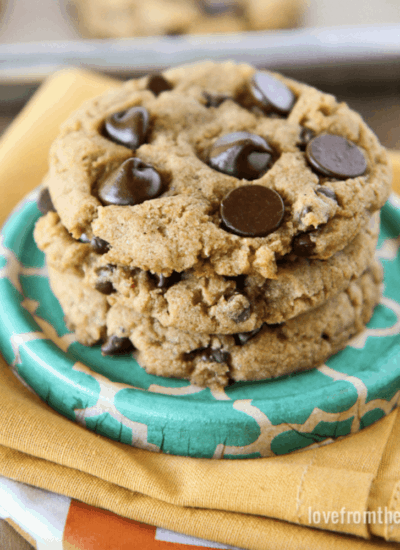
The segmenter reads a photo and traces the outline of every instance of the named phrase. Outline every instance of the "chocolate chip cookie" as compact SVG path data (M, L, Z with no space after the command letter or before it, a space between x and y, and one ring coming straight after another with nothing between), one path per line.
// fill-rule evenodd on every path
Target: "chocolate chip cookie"
M386 152L359 116L333 97L308 86L243 64L207 62L178 68L125 83L120 88L88 102L65 123L51 149L49 168L37 206L44 215L37 223L34 236L39 248L45 252L51 286L64 311L67 324L85 346L100 343L104 356L136 352L139 364L152 374L186 378L201 386L224 386L230 381L268 378L312 368L346 345L349 338L364 327L380 297L381 271L373 259L378 234L379 212L390 192L391 173Z
M179 35L188 33L205 34L294 27L298 25L304 6L303 0L148 0L144 2L137 0L72 0L76 7L80 29L83 35L102 38L124 38L136 36L165 35Z
M194 332L228 334L251 331L258 328L265 322L269 324L280 323L321 304L348 286L351 280L359 278L369 264L374 254L379 228L379 216L374 215L370 225L356 236L350 244L327 260L312 260L292 254L278 263L276 279L266 279L258 275L242 275L235 277L228 277L215 274L211 269L191 269L183 273L173 272L171 276L156 275L138 268L133 269L110 263L108 259L108 247L97 238L76 240L66 231L55 211L39 219L35 229L35 239L40 249L45 252L47 264L61 273L71 273L80 277L80 284L97 290L105 295L109 306L119 304L137 313L155 318L165 327L172 327Z
M291 257L326 260L347 246L366 225L372 213L381 208L389 194L391 177L386 152L359 116L332 96L284 77L243 64L206 62L168 70L164 73L127 82L119 88L88 102L65 123L51 150L47 181L51 198L63 225L74 238L103 243L108 264L132 270L137 268L168 280L174 274L209 273L224 277L248 276L277 279L280 263Z
M103 338L102 351L105 356L136 351L138 363L150 373L163 376L185 378L200 386L221 387L232 381L255 380L275 377L310 369L322 363L331 355L345 346L351 336L362 330L371 317L374 308L379 301L382 272L378 263L372 262L365 272L344 290L317 307L281 324L273 325L264 324L256 330L229 335L196 333L163 326L154 318L142 315L123 305L115 304L110 307L104 294L83 284L77 275L49 268L51 288L63 307L68 327L75 331L79 341L87 346Z

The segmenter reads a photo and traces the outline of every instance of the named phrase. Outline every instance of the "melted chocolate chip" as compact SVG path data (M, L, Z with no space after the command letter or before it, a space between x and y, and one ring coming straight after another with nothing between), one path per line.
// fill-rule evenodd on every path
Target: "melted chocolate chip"
M206 14L212 16L222 15L227 13L242 14L243 10L242 6L237 2L233 0L196 0L201 10Z
M316 193L319 194L321 194L337 202L337 198L335 192L332 190L328 188L324 187L320 187L316 189Z
M162 182L159 173L150 165L145 163L136 157L126 160L117 171L99 185L98 192L99 199L102 201L103 205L136 205L148 200L154 199L162 193Z
M182 276L181 273L175 272L174 272L168 277L163 276L165 275L159 274L150 274L150 276L156 283L157 288L163 289L167 289L169 288L180 281Z
M292 91L282 82L268 73L262 72L256 72L252 80L250 87L250 92L254 101L265 113L272 112L277 112L278 114L285 115L290 112L294 104L296 98Z
M234 339L236 344L240 346L245 344L259 333L263 327L263 325L260 326L260 327L251 331L247 332L233 334Z
M253 180L261 177L272 165L274 158L274 151L265 139L257 135L246 132L235 132L223 136L214 143L210 151L209 159L209 163L212 168L221 172L235 177L241 179Z
M305 149L308 144L315 136L315 132L307 127L303 127L301 131L300 132L298 144L301 150L305 150Z
M161 73L157 73L149 76L147 85L147 89L151 91L155 95L157 96L163 92L166 91L172 90L173 88L172 84L165 79Z
M125 111L118 112L111 115L105 120L104 129L105 136L117 143L125 146L131 149L135 150L144 142L147 131L148 131L149 117L148 111L142 107L134 107Z
M129 338L125 337L110 336L101 347L101 351L102 355L117 355L126 353L132 351L134 347Z
M95 285L96 290L106 295L108 295L116 291L111 283L108 279L111 275L116 266L109 264L106 266L101 267L95 270L97 275L98 275L98 279Z
M246 321L250 318L251 314L251 305L250 305L246 307L240 312L240 313L233 317L232 318L233 321L238 324Z
M40 193L37 199L37 206L40 212L44 215L51 211L57 212L52 202L48 188L43 188L40 192Z
M212 94L208 92L203 92L203 96L204 96L206 100L206 104L204 105L208 108L213 107L218 107L225 101L229 99L233 99L230 96L222 94Z
M307 233L301 233L294 238L292 244L292 252L300 257L308 257L314 254L315 250L315 244Z
M108 252L110 248L110 246L108 242L104 240L99 237L94 236L91 240L90 243L92 248L95 253L100 254L104 254Z
M341 179L352 178L363 175L367 169L367 165L366 160L363 154L356 144L340 136L329 134L323 134L316 137L310 141L306 148L306 157L312 168L324 175Z
M220 211L224 229L240 236L247 237L263 237L273 232L281 225L284 215L285 208L281 197L276 191L259 185L246 185L237 188L228 193L224 198L221 203Z
M204 348L201 352L200 358L202 361L209 362L211 361L219 363L225 363L229 360L230 356L229 352L224 351L220 349Z

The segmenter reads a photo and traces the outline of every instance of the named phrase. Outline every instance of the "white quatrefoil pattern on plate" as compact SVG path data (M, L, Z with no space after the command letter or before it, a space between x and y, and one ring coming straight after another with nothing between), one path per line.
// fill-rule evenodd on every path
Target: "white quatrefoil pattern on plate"
M266 457L288 453L302 448L321 445L362 429L388 414L400 403L400 199L393 195L382 211L381 231L377 254L383 265L385 274L383 296L366 330L351 340L345 349L314 370L269 381L236 383L220 391L197 387L184 380L167 379L147 374L138 364L133 356L102 357L99 346L88 348L79 344L65 326L61 308L50 289L43 254L37 249L32 236L34 225L40 214L36 206L36 190L14 210L2 230L0 244L0 350L18 378L58 412L88 429L112 439L147 450L185 456L232 459Z

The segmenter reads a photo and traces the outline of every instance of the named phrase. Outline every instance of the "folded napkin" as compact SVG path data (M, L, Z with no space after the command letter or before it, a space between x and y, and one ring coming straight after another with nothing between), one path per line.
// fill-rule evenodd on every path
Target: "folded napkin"
M215 460L188 458L155 453L130 447L95 434L61 416L19 382L5 362L0 357L0 475L58 493L131 519L197 537L253 550L296 549L365 549L398 547L389 541L400 541L400 409L358 433L325 446L278 457L241 460ZM56 73L46 82L5 133L0 144L1 224L16 203L28 192L38 185L46 171L48 147L58 132L59 125L82 101L120 83L103 76L72 69ZM400 192L400 156L392 154L396 175L395 188Z

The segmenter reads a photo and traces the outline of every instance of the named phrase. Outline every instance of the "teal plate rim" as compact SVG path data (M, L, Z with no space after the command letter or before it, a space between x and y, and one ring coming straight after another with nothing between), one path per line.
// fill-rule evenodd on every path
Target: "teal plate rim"
M384 266L385 278L383 296L367 329L351 340L347 347L316 369L272 380L236 383L223 390L212 390L191 385L187 380L169 379L147 374L138 364L134 355L119 357L102 357L99 346L88 348L79 344L65 326L60 305L50 290L43 254L37 248L33 239L33 228L40 215L36 205L38 190L34 190L13 211L2 228L0 240L0 350L17 377L58 412L94 432L129 445L153 451L191 457L239 459L274 456L325 444L364 428L391 412L400 402L400 230L400 198L393 194L382 210L381 234L376 253Z

